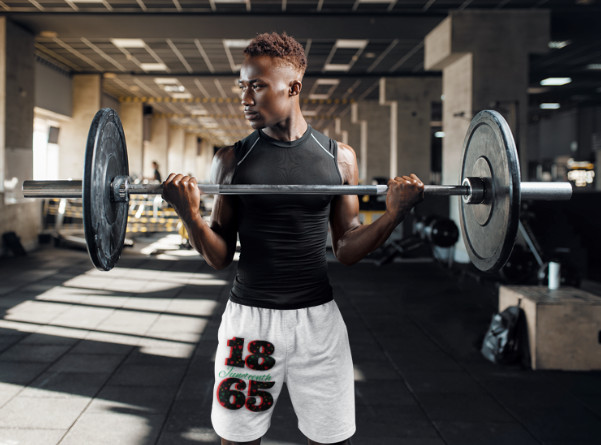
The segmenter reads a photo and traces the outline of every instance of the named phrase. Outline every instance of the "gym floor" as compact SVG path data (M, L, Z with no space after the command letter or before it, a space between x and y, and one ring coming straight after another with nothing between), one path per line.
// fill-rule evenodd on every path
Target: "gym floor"
M22 258L0 259L0 445L166 445L219 444L210 424L210 414L217 329L235 271L235 264L217 273L191 252L169 252L168 240L149 239L153 244L125 252L116 269L106 274L93 270L86 252L48 247ZM453 277L433 263L396 263L380 268L364 262L349 269L332 261L329 266L335 297L347 323L356 371L356 401L357 433L352 439L352 445L476 445L519 444L572 445L599 444L601 436L601 372L547 372L495 366L481 358L477 346L497 306L497 288L491 283ZM296 427L296 418L286 390L275 408L271 429L263 441L265 445L299 445L307 443Z

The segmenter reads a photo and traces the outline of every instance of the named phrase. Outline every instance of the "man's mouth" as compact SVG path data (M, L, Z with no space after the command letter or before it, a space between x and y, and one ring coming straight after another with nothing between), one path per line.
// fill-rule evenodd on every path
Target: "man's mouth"
M254 120L258 117L258 113L255 111L246 110L244 111L245 119L250 120Z

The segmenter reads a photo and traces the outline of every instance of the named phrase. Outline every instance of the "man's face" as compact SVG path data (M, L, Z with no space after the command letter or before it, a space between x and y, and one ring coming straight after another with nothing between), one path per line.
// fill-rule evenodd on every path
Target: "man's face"
M241 96L245 117L250 122L252 129L259 129L274 126L285 120L290 116L294 102L291 96L292 83L298 76L291 67L275 65L272 58L268 56L248 57L241 68L239 84L241 89Z

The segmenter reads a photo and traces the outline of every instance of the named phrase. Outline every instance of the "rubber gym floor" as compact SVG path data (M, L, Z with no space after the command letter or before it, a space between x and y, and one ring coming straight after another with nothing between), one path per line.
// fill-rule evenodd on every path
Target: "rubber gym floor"
M177 257L156 249L151 256L126 250L115 270L104 274L93 269L85 251L46 247L25 257L0 259L0 445L183 445L220 443L211 426L210 415L217 330L237 264L222 271L213 271L196 255ZM347 323L355 366L357 432L350 442L354 445L530 445L584 445L601 444L601 372L547 372L495 366L481 357L477 348L497 305L497 289L492 283L454 277L433 263L395 263L379 268L368 261L349 268L330 261L329 269L336 300ZM276 405L271 427L262 444L298 445L307 443L296 427L296 417L286 390Z

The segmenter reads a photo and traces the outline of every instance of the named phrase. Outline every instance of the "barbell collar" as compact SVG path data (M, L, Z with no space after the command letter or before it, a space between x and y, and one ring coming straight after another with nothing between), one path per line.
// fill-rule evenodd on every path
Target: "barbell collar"
M469 188L468 193L462 196L463 201L467 204L480 204L484 201L485 193L485 184L482 178L470 177L462 179L462 185Z

